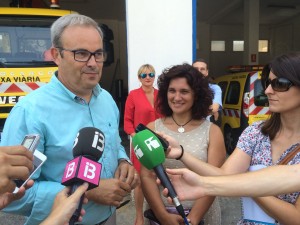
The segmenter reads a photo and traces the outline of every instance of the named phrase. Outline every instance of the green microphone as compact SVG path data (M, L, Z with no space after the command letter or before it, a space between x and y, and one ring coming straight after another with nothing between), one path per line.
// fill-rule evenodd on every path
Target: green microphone
M163 146L158 138L154 133L149 130L145 129L136 133L134 137L132 138L132 142L135 154L137 158L143 166L150 170L154 170L157 176L160 180L163 186L168 189L169 196L171 197L176 208L178 212L184 219L186 224L188 224L184 211L183 207L179 201L177 194L162 164L164 163L165 159L165 154Z
M165 160L165 154L162 145L158 139L151 131L147 130L145 130L138 132L132 139L132 143L134 147L134 152L136 156L140 162L143 166L150 170L157 166L162 164Z

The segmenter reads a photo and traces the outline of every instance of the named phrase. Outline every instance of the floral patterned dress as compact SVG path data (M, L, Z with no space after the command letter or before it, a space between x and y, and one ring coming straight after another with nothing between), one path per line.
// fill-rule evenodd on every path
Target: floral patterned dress
M289 147L281 156L275 164L272 163L272 159L271 142L269 136L266 136L261 133L261 127L264 122L256 122L250 126L245 129L241 135L237 144L237 147L246 153L251 156L251 160L250 167L254 167L260 165L264 167L272 166L277 165L284 159L287 154L295 149L300 143L295 144ZM290 203L293 204L296 202L300 192L278 195L277 198ZM244 219L242 219L236 224L241 225L255 225L276 224L280 224L276 222L272 223L265 223L257 221L253 221ZM300 163L300 153L296 153L298 154L287 164L291 165ZM243 205L242 208L243 211Z

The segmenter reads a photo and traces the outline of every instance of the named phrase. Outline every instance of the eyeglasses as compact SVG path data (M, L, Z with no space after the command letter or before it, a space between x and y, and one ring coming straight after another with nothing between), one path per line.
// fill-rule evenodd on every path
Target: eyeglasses
M289 90L291 86L295 85L292 82L285 78L277 78L273 79L267 79L265 82L265 90L270 84L272 88L275 91L280 92L284 92Z
M102 50L94 51L96 52L91 52L87 50L81 49L77 50L73 50L65 49L61 47L56 47L62 51L68 51L73 53L74 55L74 60L80 62L88 62L93 55L94 57L96 62L102 63L103 62L106 60L106 52Z
M148 76L147 75L151 78L154 78L155 76L155 74L153 73L147 73L149 74L145 73L143 73L138 76L143 79L144 79Z

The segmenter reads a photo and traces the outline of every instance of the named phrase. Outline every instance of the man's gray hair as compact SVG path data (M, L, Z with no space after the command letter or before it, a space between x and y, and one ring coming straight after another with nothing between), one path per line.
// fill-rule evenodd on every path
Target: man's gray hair
M78 14L69 14L59 18L52 24L51 29L51 41L53 46L56 47L61 47L62 45L61 41L61 37L64 31L67 27L74 26L87 26L94 27L99 33L102 39L103 39L103 33L101 29L98 25L96 21L91 18L84 15Z

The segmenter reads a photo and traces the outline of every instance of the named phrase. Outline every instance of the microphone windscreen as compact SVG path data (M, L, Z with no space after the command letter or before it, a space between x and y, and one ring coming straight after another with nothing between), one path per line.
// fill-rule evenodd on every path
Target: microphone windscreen
M135 129L136 134L137 133L146 129L150 131L151 132L156 135L157 139L158 138L162 145L164 149L164 151L167 151L169 145L168 141L167 141L162 137L158 134L143 124L141 122L140 125L139 123Z
M164 149L161 143L154 133L148 130L143 130L139 132L135 134L135 135L132 139L132 143L134 148L134 152L141 164L145 167L150 170L157 166L161 164L165 161L165 156Z
M80 129L74 141L73 150L73 154L74 158L78 156L84 156L91 159L95 161L99 160L103 153L105 142L105 137L102 131L94 127L87 127Z

